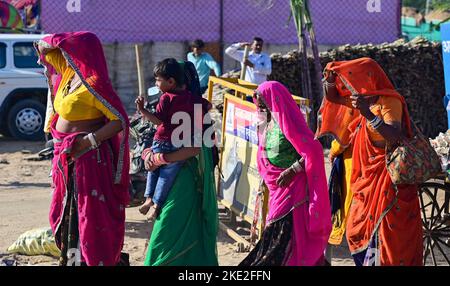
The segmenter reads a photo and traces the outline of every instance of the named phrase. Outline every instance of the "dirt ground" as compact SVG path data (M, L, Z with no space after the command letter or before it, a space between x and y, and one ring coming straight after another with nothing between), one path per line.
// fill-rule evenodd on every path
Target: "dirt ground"
M8 254L6 250L23 232L36 228L48 227L48 211L51 197L50 176L50 161L30 161L26 158L37 157L37 152L44 147L42 142L35 142L17 141L0 136L0 259L11 259L17 261L19 265L57 265L57 259L46 256L29 256ZM147 241L150 234L150 225L139 212L137 208L127 208L126 213L126 233L124 251L129 253L131 265L143 265ZM237 244L225 232L219 231L217 244L219 257L219 266L235 266L248 254L237 252ZM332 265L354 265L345 246L334 247L333 253L334 257Z

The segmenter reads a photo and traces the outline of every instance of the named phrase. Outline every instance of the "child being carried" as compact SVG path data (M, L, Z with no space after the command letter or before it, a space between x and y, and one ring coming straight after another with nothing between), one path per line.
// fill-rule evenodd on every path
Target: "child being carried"
M146 200L139 210L144 215L149 214L148 219L153 220L157 218L169 194L171 188L180 169L183 165L184 161L173 162L169 163L165 158L165 154L174 152L184 147L191 147L194 139L193 135L195 126L194 121L194 108L196 104L200 105L202 120L205 112L205 105L210 103L200 96L193 94L186 89L184 70L180 64L173 58L169 58L162 61L157 64L154 69L154 74L156 81L156 85L163 93L156 108L156 112L152 114L144 108L145 100L141 95L136 101L137 110L148 120L158 126L150 149L153 154L152 162L160 167L156 170L148 172L145 196ZM180 138L172 138L172 132L181 125L172 123L172 115L181 112L189 115L181 118L189 118L191 122L187 125L183 123L183 126L189 126L191 130L182 130ZM186 141L185 135L189 135L190 146L183 146L182 143ZM149 154L149 152L144 152L142 157L145 159ZM179 140L179 142L174 142L174 140Z

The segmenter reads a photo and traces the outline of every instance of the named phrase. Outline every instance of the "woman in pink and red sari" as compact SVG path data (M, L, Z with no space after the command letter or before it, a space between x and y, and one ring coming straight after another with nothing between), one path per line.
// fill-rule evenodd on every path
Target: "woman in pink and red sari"
M89 32L75 32L51 35L36 43L41 63L45 67L50 89L53 109L49 119L55 148L52 169L53 186L54 190L49 215L50 223L58 246L61 250L60 265L110 266L123 264L127 255L121 255L124 240L125 224L125 207L128 202L129 162L128 133L129 121L121 101L113 89L109 77L101 43L95 35ZM54 74L59 74L58 84L53 82Z
M322 146L314 137L313 132L309 129L299 108L286 87L277 82L272 81L261 84L254 94L254 101L257 106L260 119L263 123L259 125L259 146L257 158L258 169L269 191L269 211L266 219L267 223L261 239L247 257L241 262L241 266L275 266L279 265L296 266L307 266L324 265L324 252L331 229L331 216L326 179Z

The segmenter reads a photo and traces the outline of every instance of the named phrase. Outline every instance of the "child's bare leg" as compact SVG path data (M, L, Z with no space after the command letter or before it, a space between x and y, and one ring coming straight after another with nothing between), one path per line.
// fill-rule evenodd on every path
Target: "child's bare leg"
M139 212L144 215L146 215L148 212L153 203L151 198L148 197L144 203L143 203L139 209Z

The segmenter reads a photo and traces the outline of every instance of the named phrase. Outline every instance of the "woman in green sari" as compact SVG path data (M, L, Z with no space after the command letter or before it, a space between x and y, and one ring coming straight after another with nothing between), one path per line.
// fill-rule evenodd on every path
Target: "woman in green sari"
M181 161L185 158L189 158L179 172L163 208L155 221L144 264L146 266L218 266L216 243L218 220L216 195L212 167L212 153L210 148L184 148L176 152L168 154L164 157L170 162ZM150 170L153 166L150 158L145 163Z
M212 149L204 146L200 147L185 147L175 152L164 155L164 161L168 163L186 161L177 176L164 205L154 223L144 264L146 266L218 266L216 242L218 227L218 215L213 166ZM182 63L186 76L186 87L193 93L202 96L197 92L199 88L198 77L194 68L188 63ZM152 171L158 167L158 156L150 153L145 157L145 165L147 170Z

